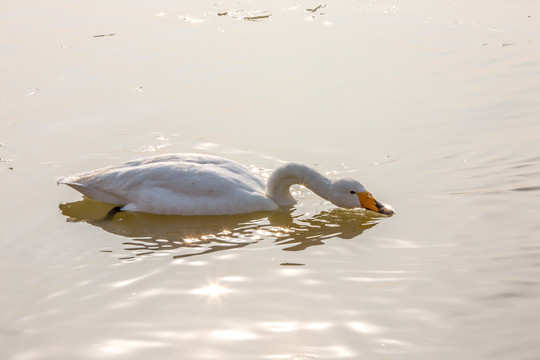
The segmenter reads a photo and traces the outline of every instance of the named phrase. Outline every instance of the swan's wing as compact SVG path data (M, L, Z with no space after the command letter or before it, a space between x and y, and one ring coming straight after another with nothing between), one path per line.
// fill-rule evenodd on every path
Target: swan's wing
M216 165L212 164L186 163L176 163L172 166L156 163L145 165L148 170L144 172L151 175L133 185L131 201L126 210L131 210L165 214L196 215L213 215L241 213L274 209L278 206L264 195L264 183L244 168L230 167L223 164Z

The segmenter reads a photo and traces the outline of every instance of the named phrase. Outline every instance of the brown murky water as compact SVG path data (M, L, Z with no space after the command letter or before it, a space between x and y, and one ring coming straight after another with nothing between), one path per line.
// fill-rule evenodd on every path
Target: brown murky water
M85 3L28 1L0 5L1 52L0 121L1 245L0 358L12 360L43 359L504 359L537 359L540 355L540 6L534 1L462 2L387 1L281 2L262 1ZM380 201L390 203L399 212L392 218L336 208L301 187L294 190L300 202L291 212L221 217L168 217L134 213L121 213L112 221L99 221L111 206L83 199L68 187L56 186L56 178L142 156L171 152L200 152L228 157L245 164L264 178L283 160L309 164L331 177L347 176L359 179Z

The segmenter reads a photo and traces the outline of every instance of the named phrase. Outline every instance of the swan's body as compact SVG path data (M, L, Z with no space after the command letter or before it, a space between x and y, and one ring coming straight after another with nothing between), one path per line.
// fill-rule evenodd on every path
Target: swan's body
M169 154L129 161L116 165L63 178L57 181L72 187L87 197L98 201L122 206L122 211L133 211L172 215L214 215L235 214L278 209L279 207L292 206L297 202L290 193L289 187L294 184L303 184L318 195L341 207L363 207L386 214L393 214L393 210L375 201L360 183L351 179L331 180L305 165L288 163L279 167L271 174L267 184L243 166L233 161L215 156L198 154Z

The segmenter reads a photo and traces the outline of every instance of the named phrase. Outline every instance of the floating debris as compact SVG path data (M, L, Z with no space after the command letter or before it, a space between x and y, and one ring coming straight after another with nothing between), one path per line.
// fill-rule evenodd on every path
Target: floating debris
M305 266L305 264L300 263L284 262L285 263L280 263L280 265L285 266Z
M207 21L212 21L212 19L208 17L210 15L222 17L230 17L236 19L251 21L257 21L267 19L272 17L272 12L265 10L254 10L250 11L242 10L220 10L216 12L206 12L203 14L205 18L195 18L188 14L168 15L162 12L155 14L155 16L160 18L164 20L175 20L179 19L183 21L194 23L206 22ZM222 33L224 31L218 30Z
M314 8L310 8L306 9L306 11L310 12L314 12L313 13L322 8L326 7L328 5L324 4L320 4L322 5L319 5Z
M270 11L262 10L246 11L242 10L237 10L239 11L228 12L225 14L237 19L241 19L249 21L256 21L271 18L272 14ZM217 13L219 17L224 15L219 15L221 13Z
M108 33L110 34L102 34L94 35L93 37L97 38L102 37L114 36L117 34L112 33Z
M253 21L268 18L272 15L270 14L265 14L265 15L247 16L243 18L244 20Z
M270 11L266 11L262 10L264 11L248 11L246 15L242 17L244 20L251 21L255 21L269 18L273 15Z

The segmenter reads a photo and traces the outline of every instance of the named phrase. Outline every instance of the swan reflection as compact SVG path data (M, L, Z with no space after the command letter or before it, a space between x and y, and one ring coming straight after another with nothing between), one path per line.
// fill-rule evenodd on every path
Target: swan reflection
M131 239L123 243L126 250L131 251L134 258L161 252L172 254L176 258L180 258L205 254L228 249L239 248L264 240L270 240L287 251L300 251L316 245L322 245L330 238L349 239L357 237L364 231L376 225L381 217L376 214L369 214L361 210L335 208L312 215L294 215L289 211L271 212L259 212L247 214L223 216L168 216L134 212L119 212L111 220L105 217L112 206L85 198L79 201L59 205L60 210L69 222L84 222L100 227L108 232L126 237Z

